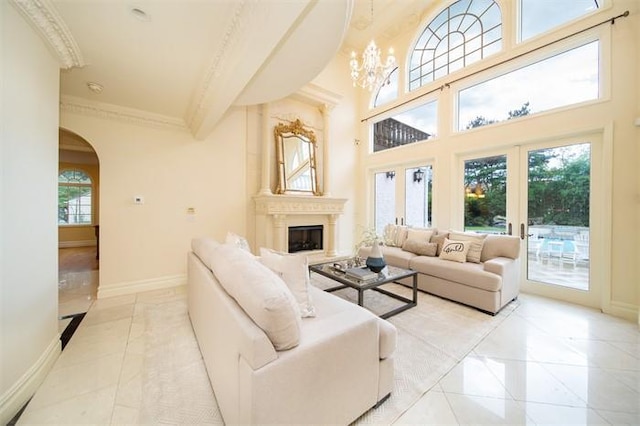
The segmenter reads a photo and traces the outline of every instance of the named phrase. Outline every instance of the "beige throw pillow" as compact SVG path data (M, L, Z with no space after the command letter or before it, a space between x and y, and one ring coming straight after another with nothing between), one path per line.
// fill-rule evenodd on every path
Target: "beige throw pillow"
M284 350L292 348L299 344L301 322L299 309L295 299L284 281L267 267L262 264L250 253L235 245L221 244L216 248L212 261L212 270L225 290L240 306L256 325L262 329L268 337L276 350Z
M431 242L433 242L437 244L437 249L436 256L439 256L441 253L443 244L445 240L449 235L448 231L443 233L436 233L438 234L432 236L431 238Z
M422 240L408 238L402 246L402 250L413 253L419 255L429 256L434 257L436 256L437 248L438 247L437 243L426 242Z
M407 231L407 240L411 239L420 241L429 242L433 234L432 230L423 229L419 229L409 228Z
M487 234L479 234L468 232L460 232L450 231L448 239L459 241L471 241L471 247L467 255L467 262L480 263L481 256L482 250Z
M226 244L235 245L244 250L251 253L251 249L248 242L246 238L229 231L226 236L225 242Z
M445 238L442 250L439 256L441 259L464 263L467 258L467 254L471 246L471 242L467 241L456 241Z
M385 245L390 246L395 246L396 241L397 225L393 224L387 224L384 229L383 234L383 240Z
M291 291L297 302L300 310L301 317L315 317L315 311L309 291L310 281L308 262L306 255L283 253L265 248L260 248L260 260L262 264L266 266L278 275L287 285Z

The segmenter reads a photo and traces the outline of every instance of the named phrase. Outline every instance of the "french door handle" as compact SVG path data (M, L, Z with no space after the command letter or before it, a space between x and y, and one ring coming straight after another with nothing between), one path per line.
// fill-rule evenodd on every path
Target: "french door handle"
M512 223L508 223L508 229L507 234L509 235L513 235L512 232Z
M523 241L524 240L526 235L525 232L525 227L524 223L521 223L520 228L520 237Z

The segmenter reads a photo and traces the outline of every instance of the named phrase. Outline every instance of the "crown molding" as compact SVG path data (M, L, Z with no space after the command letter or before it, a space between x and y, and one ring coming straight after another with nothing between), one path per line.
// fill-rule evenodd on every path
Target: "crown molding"
M74 38L66 24L50 0L9 0L27 20L40 34L56 55L61 65L61 68L68 69L74 67L82 67L86 65L79 48Z
M217 54L210 62L204 78L197 91L189 108L187 116L187 122L190 128L195 128L198 121L201 120L205 112L207 100L210 97L215 85L215 79L221 75L221 69L227 61L228 56L234 49L242 32L246 18L250 13L254 6L245 0L237 2L232 18L227 27L221 43L220 48L216 50Z
M62 96L60 100L60 108L61 112L90 116L149 127L183 131L189 131L183 119L151 113L144 111L131 108L127 108L111 104L88 101L81 98L69 96Z

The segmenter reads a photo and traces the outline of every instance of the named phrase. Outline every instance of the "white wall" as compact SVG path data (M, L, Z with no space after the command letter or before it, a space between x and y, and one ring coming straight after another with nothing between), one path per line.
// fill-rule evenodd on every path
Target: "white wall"
M358 137L365 142L362 152L363 173L370 173L390 165L424 162L434 163L434 226L443 229L462 226L462 217L457 206L459 190L454 180L458 175L459 155L487 152L530 142L559 139L591 129L601 134L611 164L606 166L605 182L595 182L594 185L611 184L602 190L611 197L612 202L607 214L598 217L605 220L604 230L611 234L610 247L601 239L595 248L610 264L610 268L603 273L610 276L609 283L597 282L603 291L601 307L614 314L635 318L640 304L640 274L637 265L640 254L640 235L637 231L639 210L638 201L638 130L632 123L638 115L639 72L638 61L640 23L638 15L638 2L634 0L616 0L611 8L605 9L581 23L570 26L558 34L541 38L537 43L541 45L564 35L618 15L629 9L631 16L618 20L614 26L607 24L599 28L605 35L602 44L605 84L606 91L602 100L583 106L566 108L460 133L453 132L453 94L466 80L423 99L439 98L440 106L438 137L434 140L374 154L367 153L368 123L361 124ZM411 27L391 42L397 54L399 64L404 64L406 54L419 29L428 22L428 16L424 22ZM373 111L368 110L369 93L361 90L359 101L359 118L365 118L392 105ZM511 51L491 58L460 73L456 77L508 58L518 52ZM362 203L372 207L372 188L364 181L361 193L369 197ZM373 223L373 210L362 211L359 221ZM401 95L396 105L409 99L412 95ZM503 17L512 16L510 10L505 7ZM504 6L514 5L512 2L500 2ZM601 157L595 160L600 162L607 158ZM401 70L401 87L403 82Z
M359 165L359 147L355 141L357 137L357 126L353 124L358 122L356 97L357 93L349 77L349 57L339 53L326 68L314 79L313 83L331 92L343 96L331 112L329 135L330 153L330 175L324 178L330 180L329 187L333 197L347 199L344 214L339 218L337 249L338 253L348 255L353 254L355 245L367 224L358 219L360 210L367 207L361 204L360 179L364 176ZM318 169L322 169L322 164L318 164Z
M1 89L2 105L0 194L2 202L0 209L0 409L0 424L6 424L34 392L60 351L58 328L57 267L57 227L56 223L57 195L59 66L42 41L9 3L3 0L0 4L2 20L2 36Z
M93 146L100 160L100 246L99 298L166 286L184 284L186 280L186 255L193 237L207 235L223 241L228 230L245 235L247 222L246 167L247 109L232 109L208 138L202 141L195 140L187 131L167 130L63 111L61 115L61 126L81 136ZM137 205L133 203L134 196L142 196L145 204ZM195 208L195 215L187 214L188 208Z

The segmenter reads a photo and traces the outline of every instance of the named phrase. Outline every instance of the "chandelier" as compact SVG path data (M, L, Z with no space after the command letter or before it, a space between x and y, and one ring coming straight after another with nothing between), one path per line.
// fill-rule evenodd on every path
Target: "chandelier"
M373 38L362 53L362 60L361 65L358 61L355 51L352 51L350 63L351 75L354 87L357 85L370 91L390 83L390 74L396 66L396 61L391 47L385 62L381 63L381 51L376 45ZM373 1L371 1L371 26L373 22Z

